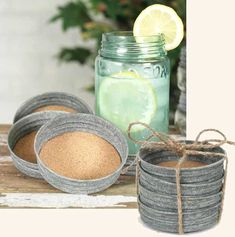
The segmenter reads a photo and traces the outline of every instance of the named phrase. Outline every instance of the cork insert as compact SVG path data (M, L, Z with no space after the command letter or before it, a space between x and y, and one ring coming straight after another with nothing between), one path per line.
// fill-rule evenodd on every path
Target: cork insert
M200 167L208 165L208 164L204 162L192 161L188 160L184 162L183 162L181 166L181 168L191 168ZM165 162L161 162L157 164L158 166L167 167L171 167L175 168L178 162L179 161L167 161Z
M33 163L37 163L36 156L34 150L34 143L35 137L37 132L36 131L32 131L34 132L29 133L18 140L16 144L13 149L13 151L17 156L26 161Z
M75 179L84 180L95 179L103 177L111 174L118 169L121 163L121 159L116 149L108 142L102 138L94 134L86 132L75 131L77 132L68 132L61 135L55 137L50 140L43 145L40 152L40 158L46 166L58 174L66 177Z
M46 106L43 106L34 110L33 112L37 112L50 111L57 111L70 112L72 113L77 112L79 112L75 110L75 109L64 106L58 105L50 105Z

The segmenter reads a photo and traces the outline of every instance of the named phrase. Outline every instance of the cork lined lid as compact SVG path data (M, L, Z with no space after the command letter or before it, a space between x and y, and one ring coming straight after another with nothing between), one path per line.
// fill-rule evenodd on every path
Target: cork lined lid
M32 113L37 112L44 111L48 110L53 111L76 112L81 113L93 113L90 107L81 99L75 96L68 93L62 92L48 92L36 96L29 99L22 104L17 111L14 117L13 121L14 123L20 119Z
M70 113L58 116L42 127L36 137L35 146L35 150L40 171L45 180L55 187L63 191L70 193L86 193L84 194L94 193L106 189L118 179L122 169L126 162L128 154L128 148L126 140L121 131L109 122L97 116L90 114L73 114ZM88 173L84 173L84 171L79 165L83 164L84 168ZM53 147L59 149L52 152ZM53 159L57 159L57 165L55 162ZM66 143L62 144L66 139ZM67 152L63 149L68 149ZM68 162L66 165L66 158ZM94 172L92 175L92 168ZM73 165L77 166L72 168Z

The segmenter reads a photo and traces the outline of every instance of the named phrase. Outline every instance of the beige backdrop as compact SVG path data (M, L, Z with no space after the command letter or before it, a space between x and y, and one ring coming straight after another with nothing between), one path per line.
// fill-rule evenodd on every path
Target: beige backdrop
M203 128L214 127L222 130L230 139L235 140L235 113L234 109L235 93L235 63L234 59L235 51L234 25L235 19L235 0L229 0L218 1L210 0L188 0L188 37L188 118L187 122L188 128L188 137L193 138ZM67 236L146 236L161 236L165 237L174 235L155 232L143 226L139 221L138 210L24 210L20 210L0 210L0 230L1 236ZM230 236L234 234L235 204L235 148L226 146L230 159L229 166L228 183L226 194L225 205L221 223L211 230L195 234L193 236L208 237L213 237Z

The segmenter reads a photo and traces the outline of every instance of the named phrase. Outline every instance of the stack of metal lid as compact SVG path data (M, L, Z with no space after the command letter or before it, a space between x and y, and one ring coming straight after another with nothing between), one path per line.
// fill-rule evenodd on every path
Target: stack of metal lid
M171 151L158 147L142 147L138 155L138 203L141 220L153 229L166 232L179 233L179 215L178 202L179 202L176 184L176 171L175 167L163 166L159 165L161 162L178 161L179 157ZM185 168L180 168L180 178L182 210L182 218L183 230L185 233L204 230L211 227L217 223L220 216L222 197L222 191L224 176L224 157L217 155L208 157L200 155L189 155L186 160L190 161L203 162L204 166ZM202 151L224 154L224 150L219 147L215 148L205 149Z

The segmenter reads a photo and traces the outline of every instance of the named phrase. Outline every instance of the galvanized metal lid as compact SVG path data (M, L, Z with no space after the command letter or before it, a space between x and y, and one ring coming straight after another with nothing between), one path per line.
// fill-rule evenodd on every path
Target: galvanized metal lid
M25 116L26 116L32 113L37 109L44 106L53 105L59 105L74 109L74 110L79 112L80 113L89 113L93 114L93 112L91 108L81 99L73 95L63 92L48 92L36 96L29 99L20 106L15 115L13 121L14 123Z
M36 163L32 163L23 159L23 157L20 157L15 154L14 149L15 146L18 140L31 132L40 130L38 129L53 118L57 116L66 113L64 112L51 111L47 111L45 112L39 112L28 115L17 121L11 128L8 137L8 148L14 164L18 170L27 175L36 178L42 178L42 177L38 169L38 165Z
M89 194L98 192L107 188L116 182L121 173L121 171L126 162L128 155L128 148L126 140L121 131L109 122L101 118L91 114L75 114L70 113L58 116L41 128L36 137L35 144L35 150L37 158L38 165L41 173L45 180L53 186L65 192L72 193ZM101 137L110 143L116 149L120 156L121 160L121 164L115 172L108 176L97 179L85 180L81 180L69 178L58 174L49 167L48 168L40 158L40 151L43 145L49 140L59 135L69 132L73 132L74 131L81 131L91 133Z

